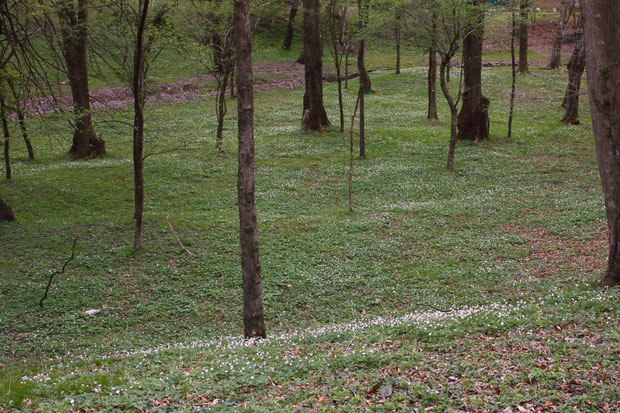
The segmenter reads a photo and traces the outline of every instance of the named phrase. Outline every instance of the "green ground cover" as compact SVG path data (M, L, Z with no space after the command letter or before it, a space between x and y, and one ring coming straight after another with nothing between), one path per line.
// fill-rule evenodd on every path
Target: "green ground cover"
M353 213L347 207L348 138L332 127L323 134L299 134L302 89L256 92L256 186L264 297L270 340L258 344L241 342L241 303L236 196L236 118L233 103L227 120L222 158L214 155L215 121L212 99L147 107L146 145L155 152L185 144L188 148L146 159L145 253L132 253L132 184L130 112L98 115L96 128L107 141L108 156L92 161L68 161L69 136L62 121L32 120L31 128L38 159L30 163L20 141L14 138L14 179L0 182L1 195L13 206L18 222L0 225L0 407L30 411L67 411L71 409L175 411L208 408L257 411L394 409L409 410L435 406L436 410L545 408L566 411L595 411L618 408L618 299L616 291L599 291L595 285L606 264L606 224L585 97L580 126L559 125L565 76L540 69L519 80L513 139L505 139L510 68L484 69L484 91L491 99L491 140L480 144L458 143L454 172L445 169L449 122L445 103L440 99L440 121L425 120L426 82L424 69L372 73L374 94L367 96L367 160L355 159ZM56 280L43 309L37 307L51 269L57 269L70 254L72 236L79 235L76 258ZM325 84L326 103L332 123L337 122L336 87ZM347 114L353 109L356 81L346 93ZM191 255L180 248L175 231ZM102 310L94 315L84 314L89 308Z

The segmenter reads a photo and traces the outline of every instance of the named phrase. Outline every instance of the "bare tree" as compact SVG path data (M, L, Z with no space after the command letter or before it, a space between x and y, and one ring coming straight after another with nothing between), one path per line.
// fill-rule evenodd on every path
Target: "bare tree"
M589 0L582 3L585 28L586 67L590 98L590 105L595 142L598 158L599 169L605 201L606 212L609 230L609 253L607 271L599 283L603 286L620 285L620 187L618 183L620 179L620 71L620 47L620 27L617 20L620 15L620 2L609 0Z
M261 278L261 268L259 260L257 225L255 208L254 177L254 122L252 53L249 0L234 0L234 34L237 58L238 128L238 179L237 183L240 229L241 263L243 286L243 307L244 333L246 338L266 338L266 332L262 299Z
M453 58L458 51L463 38L477 28L476 24L480 24L480 10L478 6L474 5L468 0L445 0L434 2L429 2L425 0L418 0L413 3L411 18L413 25L412 33L415 41L420 45L429 45L433 38L436 42L436 50L440 58L440 84L442 92L450 109L451 118L450 125L450 140L448 149L447 164L448 169L452 169L454 165L454 159L457 137L458 110L463 86L462 79L462 69L459 78L458 89L454 95L448 86L447 73Z

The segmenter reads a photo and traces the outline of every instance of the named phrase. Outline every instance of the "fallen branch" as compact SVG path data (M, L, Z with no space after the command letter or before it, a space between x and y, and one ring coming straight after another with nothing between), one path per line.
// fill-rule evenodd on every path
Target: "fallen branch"
M175 236L178 242L181 247L188 255L193 256L194 254L187 249L182 242L178 234L175 230L170 222L169 218L170 217L166 216L166 220L168 224L168 225Z
M73 242L71 253L71 255L61 268L61 270L57 270L51 273L48 282L45 292L39 303L41 308L43 307L43 301L48 297L48 293L50 288L53 281L54 276L64 273L67 266L75 257L75 250L77 242L79 237L76 235Z

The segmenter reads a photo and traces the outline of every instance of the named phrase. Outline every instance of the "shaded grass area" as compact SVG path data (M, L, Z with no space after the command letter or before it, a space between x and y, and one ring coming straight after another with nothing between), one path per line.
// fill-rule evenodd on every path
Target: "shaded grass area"
M464 339L463 348L482 349L471 334L493 334L507 346L519 339L512 331L531 330L542 336L552 325L573 323L600 335L603 345L588 349L584 340L566 351L566 362L575 361L575 375L582 376L607 357L619 338L608 315L617 315L617 299L591 300L605 263L605 223L588 115L582 112L582 126L559 125L564 77L544 70L520 79L513 140L504 139L510 78L508 68L484 69L485 92L491 99L491 141L480 144L459 143L453 173L444 168L449 130L448 113L440 102L440 122L425 121L425 70L411 68L400 75L373 73L374 94L367 96L367 160L355 159L354 212L348 213L346 179L348 160L346 137L331 128L324 134L299 134L302 90L263 91L256 95L257 207L268 333L319 328L323 325L428 311L430 305L447 308L530 301L501 319L464 321L433 327L432 333L416 327L307 338L292 347L278 342L266 348L274 375L249 371L209 370L217 359L246 360L246 347L188 349L158 353L151 358L114 356L114 352L240 333L241 295L237 236L235 116L232 109L226 125L223 157L214 156L215 118L211 100L147 108L147 146L157 152L186 142L188 149L148 158L145 168L145 252L132 253L132 176L129 113L118 113L99 118L97 128L108 142L109 156L94 161L68 161L64 152L70 139L48 138L50 128L63 129L61 121L32 121L33 137L39 159L29 163L19 140L15 139L14 179L0 183L1 195L13 206L18 222L0 225L0 320L1 404L43 403L41 409L66 410L72 398L82 407L104 406L108 409L179 408L194 399L231 409L243 407L268 410L324 396L339 406L362 407L382 368L423 369L439 354L452 353L453 339ZM69 256L73 234L80 235L76 259L54 285L43 310L36 307L49 273ZM515 406L528 400L542 401L540 394L525 395L513 389L501 400L491 389L466 405L496 409L484 401L497 400L497 406ZM431 380L410 389L429 407L450 387ZM305 362L288 359L296 368L275 357L285 351L319 355L347 353L330 361ZM608 379L583 391L599 409L614 387ZM325 84L326 104L333 123L337 120L335 84ZM369 354L364 349L404 339L403 350ZM356 392L326 395L317 382ZM347 112L352 111L357 84L353 81L346 95ZM545 373L539 381L553 389L560 378ZM512 355L524 365L535 360L526 351ZM192 255L185 254L167 223L168 219ZM492 352L471 363L493 364ZM618 377L617 365L605 365L611 377ZM444 406L465 408L456 397ZM393 384L393 395L402 394L401 384ZM89 309L102 309L92 317L83 312ZM535 301L550 296L556 299L546 304ZM581 295L591 297L578 304L573 299ZM553 355L560 345L550 337ZM417 347L425 349L419 359L413 352Z

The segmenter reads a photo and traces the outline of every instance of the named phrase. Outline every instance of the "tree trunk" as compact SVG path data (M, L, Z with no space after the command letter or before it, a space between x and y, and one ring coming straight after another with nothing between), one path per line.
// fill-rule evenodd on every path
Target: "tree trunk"
M289 16L287 27L286 35L285 36L283 48L286 50L290 50L294 33L294 23L296 15L298 10L299 0L293 0L290 11Z
M145 102L145 95L144 91L146 51L144 45L144 34L149 4L149 0L139 0L139 20L136 38L133 67L132 89L134 100L133 151L134 177L134 209L135 229L134 250L140 250L142 243L142 231L144 196L143 165L144 158L143 153L144 119L143 113Z
M521 0L520 5L520 13L519 36L519 73L524 74L529 74L528 61L528 29L529 7L529 0Z
M463 58L464 80L463 103L458 118L458 132L457 139L461 140L466 139L477 141L488 139L489 135L489 122L488 111L490 100L483 95L481 90L483 23L484 16L481 11L478 17L478 21L472 26L463 40ZM476 4L480 4L480 0L474 0Z
M23 110L21 106L20 97L14 84L9 78L7 82L15 100L15 110L17 115L20 128L25 143L27 148L30 160L35 160L35 157L33 147L29 137L25 121L25 118Z
M323 100L322 71L322 45L320 27L320 4L319 0L303 0L304 10L304 54L305 76L305 91L303 105L302 125L301 130L304 131L310 130L321 131L326 126L330 124L324 107Z
M227 111L226 102L226 94L228 75L226 72L219 81L219 92L217 96L217 122L218 122L216 138L216 154L220 155L224 153L222 148L223 140L223 133L224 119Z
M400 16L396 16L395 40L396 42L396 74L400 74L401 60L401 35L400 20Z
M0 96L0 115L3 129L4 139L4 154L5 164L6 180L11 179L12 175L11 171L10 148L10 134L8 126L7 113L7 109L5 103L4 96Z
M361 31L360 37L358 55L357 62L357 66L359 74L359 81L361 86L364 93L368 93L372 91L371 82L368 72L365 66L364 58L365 54L365 46L364 31L366 26L367 12L367 6L365 5L363 0L358 0L358 8L360 20L359 23L360 33Z
M87 12L88 0L77 0L77 10L74 10L72 5L67 3L58 11L61 28L61 32L63 43L63 52L72 95L75 118L75 127L72 146L69 152L78 158L94 157L105 154L105 141L95 136L91 115L88 79L87 54L86 50L87 36Z
M9 205L7 204L0 197L0 222L14 221L15 217L13 212Z
M583 17L580 22L581 26L577 33L577 39L573 53L567 65L568 71L568 84L562 106L565 108L565 114L561 121L563 123L575 125L579 125L579 97L581 80L583 72L585 68L585 52L583 34Z
M427 119L438 120L437 107L436 87L437 67L437 54L436 50L437 44L436 32L437 28L437 23L436 21L437 17L436 13L433 13L432 20L432 32L429 49L428 50L429 55L428 72L427 79L428 77L428 100Z
M620 15L620 2L608 0L589 0L582 2L583 15L585 20L585 41L587 78L589 87L592 122L604 197L609 230L609 254L607 271L599 283L603 286L620 285L620 247L619 243L620 231L620 171L620 70L620 47L620 27L617 20Z
M512 12L511 41L510 51L511 53L511 73L512 77L510 101L509 113L508 128L507 138L511 140L512 134L512 127L514 111L514 104L516 88L516 63L515 48L516 26L516 14L513 8Z
M457 121L458 117L457 104L452 97L447 86L447 69L450 65L450 60L442 59L440 66L440 83L442 91L449 105L451 116L451 130L447 161L447 168L452 170L454 165L454 157L457 140Z
M360 126L359 134L360 146L360 158L366 158L365 139L365 110L364 99L365 93L360 83L359 94L359 102L360 118L359 122Z
M266 332L263 311L261 280L261 268L259 260L257 225L255 209L254 180L254 135L253 82L249 0L234 0L234 32L237 57L238 128L238 180L237 184L240 230L241 262L243 289L243 305L244 333L246 338L266 338Z
M557 27L552 46L552 51L550 60L549 67L553 69L561 68L561 53L562 41L565 23L566 15L567 4L568 0L561 0L559 11L559 15Z

